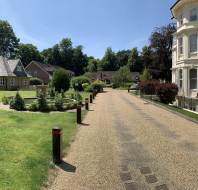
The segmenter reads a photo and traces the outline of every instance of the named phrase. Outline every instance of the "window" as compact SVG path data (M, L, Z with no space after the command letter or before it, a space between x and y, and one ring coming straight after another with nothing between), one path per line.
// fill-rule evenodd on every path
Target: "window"
M4 78L0 78L0 86L4 86L5 82Z
M178 45L179 51L179 55L182 55L183 53L183 37L180 37L178 40Z
M10 86L14 86L15 84L15 80L16 79L12 78L10 80Z
M197 19L197 10L198 9L194 8L190 11L190 21L196 21Z
M19 64L17 67L17 71L20 72L22 71L22 68Z
M179 87L182 88L183 86L183 70L181 68L179 71Z
M197 69L191 69L190 72L190 89L197 89Z
M197 34L194 34L190 35L189 39L190 45L190 53L196 53L197 51Z
M183 25L183 15L182 13L179 17L179 27Z
M27 86L28 84L27 80L25 78L24 80L24 86Z
M34 71L34 77L37 77L37 71Z

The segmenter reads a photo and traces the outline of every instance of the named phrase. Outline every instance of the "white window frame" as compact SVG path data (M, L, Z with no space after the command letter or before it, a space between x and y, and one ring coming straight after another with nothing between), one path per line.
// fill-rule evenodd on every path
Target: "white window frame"
M189 83L190 90L197 90L197 78L198 74L197 73L197 69L195 68L191 69L189 71L189 81L190 85ZM194 70L196 71L196 78L192 77L191 76L191 71ZM192 83L190 83L194 80L196 83L196 88L192 88Z
M184 47L183 46L184 44L183 36L182 36L178 38L178 55L179 55L179 57L183 56L184 53ZM180 40L182 40L180 41ZM181 43L180 43L181 42Z
M190 19L189 17L190 22L193 22L198 20L198 17L197 8L194 8L190 10Z
M25 79L23 80L24 86L27 86L28 82L27 79Z
M198 34L197 33L193 33L189 35L189 52L191 56L196 55L197 55L198 49ZM192 40L191 42L191 37L194 37L192 36L196 36L196 40L195 38L196 44L196 49L194 52L192 46L194 44L191 44Z
M36 77L38 76L38 72L36 71L35 70L33 76Z
M22 66L18 65L17 66L17 72L22 72Z

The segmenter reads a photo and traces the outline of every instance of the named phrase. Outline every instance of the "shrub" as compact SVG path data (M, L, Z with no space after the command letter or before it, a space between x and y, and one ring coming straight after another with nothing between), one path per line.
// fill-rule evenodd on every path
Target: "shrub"
M78 76L80 77L75 77L72 79L71 84L75 91L83 91L83 84L86 83L90 84L90 79L88 77L84 76Z
M13 109L17 110L18 111L24 111L25 109L25 104L24 99L20 96L19 92L17 92L15 97L10 101L10 108Z
M30 81L30 85L42 85L43 81L38 78L31 78Z
M69 74L66 70L62 69L59 69L55 71L53 75L52 81L52 85L55 89L56 92L57 90L60 94L61 91L65 91L64 92L68 90L70 86L70 78Z
M159 84L156 89L157 95L162 103L168 104L173 102L174 100L175 102L175 97L177 96L178 92L178 88L176 84L168 83L161 83L163 84Z
M2 98L2 102L4 105L8 105L9 103L9 98L4 96Z
M152 76L150 72L147 68L145 68L141 76L140 77L140 81L148 81L152 79Z
M48 93L51 98L54 98L56 93L54 88L52 86L50 89L49 87Z
M92 83L90 89L91 87L92 93L94 91L99 92L103 92L104 84L102 81L97 80Z
M58 111L63 111L63 104L64 104L62 96L60 94L56 96L55 99L55 106Z
M148 95L154 95L156 94L156 90L157 88L160 83L161 82L153 80L151 81L144 81L140 83L140 89L141 93Z
M38 111L38 106L37 102L32 102L31 105L30 105L28 110L34 112Z
M89 83L83 83L82 86L83 90L85 91L85 90L89 85Z
M42 112L46 112L50 110L49 109L46 98L44 98L46 97L42 94L41 93L38 99L38 110Z

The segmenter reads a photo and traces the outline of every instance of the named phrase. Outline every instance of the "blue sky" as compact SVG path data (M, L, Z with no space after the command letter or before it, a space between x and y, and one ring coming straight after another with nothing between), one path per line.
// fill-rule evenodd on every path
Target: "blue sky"
M71 38L74 46L79 45L83 45L85 53L100 58L102 57L107 47L111 47L115 51L123 49L130 49L137 46L139 49L146 44L148 44L149 37L154 28L171 22L171 17L170 8L176 0L0 0L0 19L8 20L12 25L16 34L20 38L22 43L32 43L37 46L41 50L50 47L57 43L64 37Z

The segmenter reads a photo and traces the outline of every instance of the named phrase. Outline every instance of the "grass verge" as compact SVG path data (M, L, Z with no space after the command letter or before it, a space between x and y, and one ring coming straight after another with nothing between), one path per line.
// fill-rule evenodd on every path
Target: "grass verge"
M39 190L43 184L43 182L47 180L48 170L50 168L51 156L51 130L54 126L58 126L63 128L64 135L63 136L64 148L69 145L70 140L74 136L76 129L75 118L75 113L54 113L50 114L42 113L28 113L0 111L0 145L0 189L7 190L12 190L16 189L25 190Z
M184 116L189 118L190 120L190 118L198 122L198 114L182 109L177 107L161 103L161 102L145 98L142 99L148 100L165 108L178 113ZM138 94L132 93L130 94L137 96L138 96Z

